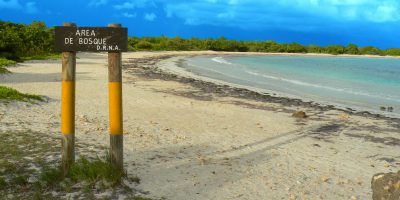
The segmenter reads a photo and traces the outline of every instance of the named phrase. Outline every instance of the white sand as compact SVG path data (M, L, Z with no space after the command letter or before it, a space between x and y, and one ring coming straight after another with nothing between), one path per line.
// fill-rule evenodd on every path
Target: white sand
M400 127L392 122L344 114L337 111L322 112L312 109L292 107L286 108L279 104L265 103L226 97L208 101L174 95L175 93L192 91L196 88L173 81L151 80L124 73L123 77L124 123L124 145L125 167L130 174L136 174L141 180L140 189L150 192L150 196L177 200L200 199L371 199L370 180L374 173L396 171L400 166ZM48 103L37 105L22 103L0 104L0 131L13 130L31 130L44 134L60 134L60 104L61 86L60 81L61 61L36 61L19 64L8 69L14 73L7 75L0 75L0 85L10 86L23 92L45 95L50 99ZM77 62L76 133L77 143L83 142L108 146L109 139L108 132L107 59L106 54L79 54ZM176 55L215 54L215 52L142 52L138 53L124 53L124 59L137 58L170 54ZM310 119L300 120L293 119L290 113L279 111L283 109L304 110L310 115ZM339 129L331 132L323 130L317 132L318 128L336 124L340 125ZM265 107L267 109L257 109L235 103L236 102ZM319 140L312 137L326 135ZM385 158L395 159L385 162Z

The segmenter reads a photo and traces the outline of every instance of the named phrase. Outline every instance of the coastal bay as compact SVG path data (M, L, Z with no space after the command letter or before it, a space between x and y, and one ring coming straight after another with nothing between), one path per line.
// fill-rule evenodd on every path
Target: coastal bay
M369 199L371 195L370 182L373 175L382 172L393 172L400 167L400 123L398 119L364 112L356 112L327 105L320 105L296 99L264 94L252 90L193 76L186 76L184 71L179 72L179 60L187 56L206 55L244 55L237 53L220 53L209 51L202 52L132 52L123 54L123 75L125 154L125 167L129 173L134 174L141 178L140 189L150 192L148 196L171 199L353 199ZM46 96L49 102L36 105L21 103L0 104L1 132L13 129L32 130L41 134L59 135L60 89L60 61L44 61L24 62L8 69L14 73L7 75L1 75L0 84L12 87L24 92L30 92ZM82 53L77 61L77 144L84 142L100 146L108 146L107 77L106 54ZM301 120L291 116L295 111L304 111L309 117Z

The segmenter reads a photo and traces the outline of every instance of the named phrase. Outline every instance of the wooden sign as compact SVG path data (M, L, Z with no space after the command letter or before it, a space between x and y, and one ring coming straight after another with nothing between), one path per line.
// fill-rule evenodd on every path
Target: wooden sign
M62 52L61 114L61 130L62 136L61 149L61 168L64 176L68 175L68 172L75 160L75 115L76 61L76 51L91 51L98 52L103 51L108 52L109 88L109 117L110 123L109 127L110 137L110 160L112 164L122 172L123 170L123 121L122 98L122 52L127 50L127 28L122 28L120 24L109 24L108 27L78 27L73 23L66 23L62 26L55 27L55 50Z
M125 52L128 50L127 47L128 40L127 33L127 28L117 27L78 27L57 26L55 29L55 50L59 52L74 52L78 51L105 52Z

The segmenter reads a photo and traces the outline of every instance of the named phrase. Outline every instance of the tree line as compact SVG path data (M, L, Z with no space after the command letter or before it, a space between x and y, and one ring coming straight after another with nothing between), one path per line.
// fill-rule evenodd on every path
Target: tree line
M266 41L243 41L229 40L223 37L216 39L209 38L207 39L202 39L196 38L186 39L179 37L171 38L162 36L160 37L130 37L128 40L128 47L130 51L140 51L145 50L156 51L173 50L177 51L182 50L190 51L201 50L226 51L237 52L257 52L280 53L321 53L337 55L341 54L362 55L400 56L400 48L393 48L382 50L376 47L371 46L359 47L353 43L346 46L340 45L319 46L317 45L304 45L296 43L279 43L270 40Z
M362 55L400 56L400 48L382 49L371 46L359 47L353 43L346 46L340 45L319 46L317 45L304 45L296 43L279 43L270 40L266 41L243 41L229 40L223 37L216 39L209 38L205 39L194 38L186 39L179 37L170 38L165 36L159 37L128 37L128 47L129 51L186 51L206 50L221 51L244 52L267 52L290 53L323 53L337 55L341 54ZM46 27L45 23L41 22L34 22L28 25L0 21L0 58L5 58L12 60L20 61L24 57L31 57L57 54L54 50L54 28Z
M18 24L10 22L4 22L0 21L0 57L9 59L10 60L20 61L24 57L42 56L45 55L54 54L54 29L46 27L44 22L34 22L30 25Z

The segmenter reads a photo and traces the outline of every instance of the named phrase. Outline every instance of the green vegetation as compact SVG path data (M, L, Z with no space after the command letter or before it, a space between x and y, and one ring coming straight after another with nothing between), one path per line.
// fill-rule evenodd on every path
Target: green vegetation
M195 50L233 51L234 52L257 52L280 53L321 53L337 55L341 54L362 55L400 56L400 48L395 48L383 50L371 46L359 47L353 43L346 46L338 45L331 45L323 47L316 45L303 45L296 43L281 44L274 41L243 41L227 40L226 38L222 37L218 39L200 39L196 38L188 39L184 39L179 37L171 38L166 37L145 37L141 38L135 37L130 37L128 40L128 47L130 51L141 51L145 50L150 51L156 51L173 50L177 51L182 50L190 51Z
M22 93L12 88L11 88L4 86L0 86L0 100L14 100L28 102L32 102L32 100L40 101L44 101L44 100L41 96L37 95L28 94Z
M56 145L57 140L53 138L42 139L43 135L31 132L27 133L19 132L0 132L0 136L3 140L0 140L0 165L0 193L2 197L6 197L9 199L31 199L35 196L33 199L51 199L48 193L40 189L40 184L37 183L34 175L37 173L37 169L44 165L46 158L53 155L53 152L58 149Z
M400 56L400 48L395 48L383 50L372 46L360 47L354 44L350 44L346 46L340 45L331 45L322 47L317 45L305 45L294 43L281 44L274 41L241 41L229 40L223 37L216 39L209 38L205 39L194 38L186 39L179 37L171 38L163 36L161 37L146 37L140 38L131 36L128 40L128 47L130 51L161 51L170 50L179 51L184 50L188 51L201 50L226 51L243 52L261 52L312 53L343 54L362 55L366 54L371 55L381 55ZM54 51L54 29L46 27L43 22L34 22L29 25L17 24L10 22L0 22L0 58L7 58L8 60L21 61L32 59L60 58L60 54Z
M5 73L11 73L4 67L6 66L15 65L16 63L16 61L5 59L7 58L0 58L0 74Z
M0 74L10 73L10 71L3 67L0 67Z
M17 24L9 22L0 22L0 57L6 58L10 60L19 61L23 61L22 58L25 57L30 57L51 55L55 54L53 49L54 43L54 33L53 28L47 28L43 22L34 22L29 25Z
M120 170L115 169L109 161L107 154L103 157L90 158L85 155L80 155L80 158L72 166L69 174L65 178L56 163L60 163L60 146L59 139L43 133L29 132L0 132L0 137L3 138L0 142L0 183L0 191L1 197L7 197L7 199L61 199L65 198L69 195L73 195L68 199L97 199L95 195L106 193L124 195L129 199L142 200L152 200L136 195L138 191L125 183L131 185L140 181L139 178L129 176ZM101 147L92 146L85 144L98 152L102 152ZM102 197L108 199L112 197Z
M0 67L12 65L15 65L16 63L16 61L5 59L7 58L0 58Z
M100 190L117 187L122 185L120 181L124 178L127 178L126 173L123 171L119 170L113 166L107 157L103 159L101 158L89 159L83 156L72 165L70 171L64 178L62 172L59 167L44 167L39 177L39 181L42 188L51 188L56 189L58 187L66 191L72 190L71 186L78 183L82 183L82 189L87 192L91 188L96 188Z
M106 159L102 159L98 158L91 161L82 156L72 167L70 171L69 177L74 181L86 181L89 185L93 185L100 181L106 182L112 186L117 186L120 182L121 178L125 176L125 172L117 169L116 167L112 165L107 156Z

